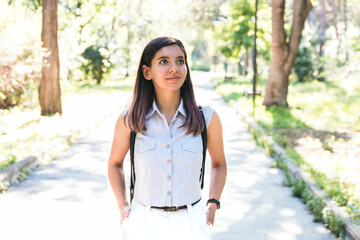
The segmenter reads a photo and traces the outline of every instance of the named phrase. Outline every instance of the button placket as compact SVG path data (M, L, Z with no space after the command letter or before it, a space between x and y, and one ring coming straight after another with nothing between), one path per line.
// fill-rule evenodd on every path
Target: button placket
M167 181L167 188L168 190L166 194L167 196L167 201L168 205L171 205L172 201L172 180L171 182L172 176L172 149L171 138L169 138L169 139L165 146L165 151L167 156L166 159L167 164L166 171L166 180L164 181Z

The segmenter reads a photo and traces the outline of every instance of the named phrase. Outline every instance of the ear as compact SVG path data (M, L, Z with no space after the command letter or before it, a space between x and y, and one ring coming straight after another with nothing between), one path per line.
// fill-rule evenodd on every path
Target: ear
M142 66L142 71L145 78L145 79L150 80L151 80L150 69L150 68L145 65Z

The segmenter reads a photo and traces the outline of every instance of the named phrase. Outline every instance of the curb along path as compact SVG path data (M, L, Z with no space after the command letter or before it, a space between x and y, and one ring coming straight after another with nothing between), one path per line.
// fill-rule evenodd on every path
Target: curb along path
M107 180L107 159L109 155L115 122L119 113L114 110L114 115L106 120L88 136L73 144L68 151L48 165L39 167L23 182L10 186L6 194L0 195L0 215L1 239L45 239L122 239L118 213L116 203ZM209 74L193 73L192 76L199 105L210 105L217 111L221 118L223 124L225 144L225 149L228 165L228 177L221 201L222 208L217 212L212 240L329 240L336 239L322 224L313 222L312 217L301 200L291 196L291 189L281 185L284 177L280 170L271 168L273 160L263 154L261 150L254 143L245 123L240 120L240 116L236 115L235 111L222 101L221 97L214 93L208 78ZM205 185L203 195L206 199L209 185L210 158L207 158ZM129 161L127 157L124 167L126 171L126 180L129 180Z

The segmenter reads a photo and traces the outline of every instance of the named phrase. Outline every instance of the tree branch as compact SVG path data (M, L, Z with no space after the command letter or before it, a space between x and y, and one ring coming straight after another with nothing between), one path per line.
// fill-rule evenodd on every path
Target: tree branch
M294 12L293 19L290 36L288 44L288 53L287 60L284 67L285 72L290 73L292 67L295 61L298 52L298 48L301 38L301 34L305 24L305 21L307 17L313 6L311 2L311 0L297 0L293 1L293 6Z

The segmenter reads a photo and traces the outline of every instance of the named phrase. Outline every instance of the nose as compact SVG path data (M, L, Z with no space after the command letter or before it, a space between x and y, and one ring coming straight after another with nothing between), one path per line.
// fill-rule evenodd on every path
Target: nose
M178 71L178 67L176 63L173 63L169 65L169 72L172 73L173 73Z

